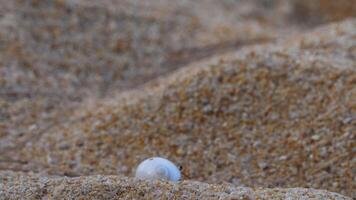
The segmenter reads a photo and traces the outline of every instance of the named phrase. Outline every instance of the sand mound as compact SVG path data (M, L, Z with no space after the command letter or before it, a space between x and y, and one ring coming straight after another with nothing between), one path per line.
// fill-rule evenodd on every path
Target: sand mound
M165 0L149 2L76 0L34 1L7 1L1 4L0 33L0 164L0 179L6 183L0 186L0 195L18 195L28 187L36 195L49 195L43 189L55 195L71 195L92 189L71 186L89 184L100 191L96 195L115 195L105 193L105 187L119 187L117 193L139 197L143 192L154 199L155 191L171 195L198 195L202 198L216 195L224 198L234 197L226 189L250 196L265 198L282 198L286 196L305 198L309 195L331 197L335 194L315 189L323 189L355 197L355 161L356 61L356 21L353 17L355 7L344 0L336 4L325 1L248 1L211 0L175 2ZM186 181L177 185L161 182L149 183L123 177L132 175L138 163L149 156L164 156L183 167ZM323 26L304 34L300 34L318 24L348 18L344 21ZM309 187L314 189L251 189L256 187L287 188ZM72 187L65 193L61 188ZM51 185L42 186L42 180Z
M25 142L34 135L39 135L55 124L60 123L71 115L70 111L88 97L104 97L116 92L134 87L186 64L194 60L241 46L247 44L268 41L277 35L272 20L261 20L267 18L258 1L245 1L240 9L234 2L204 1L187 1L180 3L167 0L144 2L120 1L32 0L30 1L2 1L0 5L0 106L0 119L5 122L0 123L1 151L18 149L18 141ZM262 19L255 19L256 15L263 15ZM271 7L268 12L278 9L277 8ZM267 24L262 21L272 21Z
M117 92L137 86L160 75L164 74L194 60L241 46L245 44L267 41L276 36L272 23L263 23L252 17L246 17L242 20L243 14L252 9L259 13L257 1L245 2L243 8L229 10L230 4L235 8L238 6L234 3L212 1L173 3L169 1L152 1L148 4L143 1L134 2L128 1L35 0L27 1L9 1L3 0L0 5L0 121L0 152L11 151L5 155L12 158L12 152L17 150L21 144L46 131L51 127L66 120L72 113L71 111L87 98L105 97ZM216 16L211 18L209 10Z
M84 176L76 178L60 177L51 177L41 176L34 174L25 174L4 171L0 173L0 189L1 199L16 199L20 198L35 199L47 198L56 199L82 199L80 198L91 199L287 199L328 199L347 200L352 199L338 194L321 190L297 188L285 189L264 189L260 188L254 189L243 187L236 187L229 185L213 185L199 182L187 181L180 182L179 184L173 184L168 182L154 181L149 182L117 176ZM1 189L6 192L8 193L1 193ZM24 192L23 188L27 188Z
M93 103L78 110L69 122L60 124L47 131L39 138L30 141L20 154L27 163L20 168L24 170L33 170L59 175L73 176L99 174L124 174L130 176L138 162L147 157L158 155L167 157L183 166L187 179L197 180L212 183L231 183L237 185L272 187L309 187L326 189L350 195L353 191L354 183L352 174L355 161L353 156L355 120L354 116L356 88L354 51L355 21L349 20L339 24L329 25L297 39L280 41L275 44L245 48L239 51L213 59L203 65L189 66L168 77L137 91Z
M60 123L71 115L70 111L88 97L104 97L123 90L137 86L160 75L165 74L192 61L218 53L228 51L248 44L265 42L293 32L297 32L331 20L341 19L354 15L354 4L343 1L331 4L321 0L314 3L301 2L294 0L282 1L278 0L270 1L249 0L237 1L223 0L225 1L212 0L173 2L169 0L155 0L150 2L121 0L117 1L50 0L10 1L3 0L0 6L0 104L3 108L0 112L0 118L5 122L0 125L1 137L5 138L0 150L17 148L10 145L12 140L25 141L32 136L28 131L39 134L55 124ZM305 19L313 13L313 20ZM320 9L324 12L314 12Z

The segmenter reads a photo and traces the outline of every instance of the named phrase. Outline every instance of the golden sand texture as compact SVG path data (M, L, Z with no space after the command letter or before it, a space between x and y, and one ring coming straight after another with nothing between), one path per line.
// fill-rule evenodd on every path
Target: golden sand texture
M216 185L193 181L183 181L177 184L160 181L146 181L117 176L103 176L99 175L73 178L63 177L48 177L35 174L25 174L6 171L0 172L0 187L9 192L1 195L0 199L18 199L22 198L31 199L262 199L298 199L302 200L311 199L326 199L351 200L351 198L323 190L299 188L282 189L278 188L272 189L237 187L225 184L220 185Z
M265 42L336 19L332 17L335 13L343 13L338 19L349 17L356 13L352 1L335 3L340 8L347 8L350 12L344 12L339 9L328 9L324 12L314 12L321 6L329 8L322 0L311 3L294 0L283 1L279 0L268 1L252 0L233 1L227 0L176 1L166 0L153 0L148 3L144 1L112 0L25 0L0 0L0 10L1 14L0 25L0 97L1 112L0 137L4 137L0 150L18 148L11 145L13 140L26 142L33 134L25 134L29 131L37 135L72 115L69 111L81 104L84 99L92 97L105 97L127 89L135 87L193 61L219 53L229 51L248 44Z
M0 1L0 181L0 194L8 195L27 190L32 179L42 179L54 184L47 189L52 193L58 189L56 183L70 181L59 187L70 187L67 194L79 192L82 188L73 187L68 183L101 186L100 179L113 179L113 186L128 188L122 195L139 195L148 191L153 199L155 189L161 187L175 195L209 195L209 191L223 198L226 184L235 191L246 190L266 198L282 198L283 194L304 198L303 194L334 195L328 192L310 189L255 189L251 188L310 188L326 190L355 198L356 178L356 120L356 22L351 1L340 1L333 11L330 7L331 3L325 0L311 1L235 1L223 0L181 1L155 0L148 3L144 1L85 0L23 1ZM132 177L139 162L150 156L164 156L183 167L185 182L176 185L157 181L152 185L125 177ZM341 19L345 20L315 28L321 24ZM103 188L97 195L109 195ZM35 189L33 195L42 195L42 191ZM16 185L15 192L10 191L10 185Z
M186 178L211 183L231 183L238 186L260 187L311 187L317 189L326 189L348 195L353 195L355 183L353 174L356 162L354 155L355 139L355 116L356 80L354 51L355 41L355 20L348 20L342 23L322 27L311 33L295 38L261 46L246 47L236 52L210 60L202 64L193 64L155 83L149 84L144 88L104 100L99 100L76 110L70 121L58 125L43 133L41 137L27 142L25 148L17 152L26 163L20 166L20 170L44 172L51 174L73 176L101 174L124 174L130 177L138 163L145 158L152 156L161 156L166 157L183 166Z
M267 41L276 36L271 24L262 23L252 17L248 21L241 20L241 16L249 8L257 8L257 2L245 2L243 7L237 11L233 9L229 11L226 6L218 1L203 1L199 4L194 1L183 3L168 1L152 1L148 4L143 1L96 1L64 0L15 0L11 1L0 0L0 117L0 152L8 151L1 156L14 159L14 154L22 144L46 131L51 127L64 122L71 115L73 110L88 98L102 98L140 85L160 75L165 74L190 62L219 52L223 52L245 44ZM215 18L211 18L206 10L213 10Z
M25 142L34 135L39 135L50 127L65 120L84 99L94 97L104 97L139 85L160 75L165 74L190 62L217 53L227 51L246 44L267 41L277 36L272 23L266 23L251 16L244 16L245 12L264 13L258 7L258 1L246 1L240 9L231 9L238 7L235 3L212 1L187 1L180 3L171 0L146 2L117 1L43 0L14 1L1 0L0 5L0 106L0 137L2 137L0 151L17 150L19 141ZM213 12L214 18L210 17Z

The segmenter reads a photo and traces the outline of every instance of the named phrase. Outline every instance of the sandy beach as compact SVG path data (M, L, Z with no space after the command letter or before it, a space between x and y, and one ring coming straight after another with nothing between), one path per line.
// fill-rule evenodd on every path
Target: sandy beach
M0 0L0 199L246 199L356 199L356 2L352 0L331 1L325 0L308 1L288 0L223 0L177 1L163 0L143 1L109 0L48 0L10 1ZM141 161L152 156L165 157L182 167L183 179L177 183L162 181L147 181L134 178L135 169Z

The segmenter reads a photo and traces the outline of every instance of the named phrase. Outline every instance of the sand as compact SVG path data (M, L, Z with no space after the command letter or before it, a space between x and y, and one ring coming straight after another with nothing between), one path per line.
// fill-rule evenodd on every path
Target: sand
M5 1L1 4L0 35L0 192L5 198L15 199L26 193L29 198L79 198L78 194L91 198L223 198L278 199L289 198L344 199L343 195L355 198L356 94L355 37L356 33L355 8L348 0L335 4L321 0L314 4L309 1L186 1L181 3L168 1L153 1L149 3L130 1L57 1ZM140 161L151 156L163 156L182 166L185 175L179 184L158 181L148 182L133 179L134 170ZM317 13L316 17L309 17L310 13Z
M352 199L341 195L323 190L307 189L303 188L283 189L270 189L237 187L229 185L215 185L194 181L183 181L177 184L161 181L147 181L118 176L103 176L99 175L74 178L62 177L47 177L42 175L14 173L12 172L4 171L0 173L0 179L3 183L1 188L5 193L0 190L1 195L0 199L18 199L22 198L31 199L122 199L337 199L344 200Z

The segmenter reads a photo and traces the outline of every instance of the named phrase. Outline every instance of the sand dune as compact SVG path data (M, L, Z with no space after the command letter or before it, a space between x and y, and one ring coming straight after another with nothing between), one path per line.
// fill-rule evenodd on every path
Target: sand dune
M130 1L30 1L23 3L16 1L4 3L0 9L4 14L0 20L1 57L0 68L0 151L0 192L12 199L21 194L21 188L30 188L34 195L45 196L41 180L46 180L46 190L58 198L81 191L76 184L88 184L100 191L91 198L130 197L141 198L140 193L147 194L146 198L153 198L157 195L193 198L193 192L201 198L215 197L228 198L236 197L259 198L312 198L346 198L325 190L355 197L355 147L356 75L355 49L356 21L352 17L354 8L341 0L331 12L332 3L325 1L313 4L308 1L185 1L181 3L168 1L153 1L149 3ZM182 166L186 181L177 185L158 181L153 183L131 179L137 163L150 156L164 156ZM119 187L115 194L107 193L105 187ZM70 185L68 193L57 192ZM341 22L319 25L348 17ZM310 12L320 11L312 18ZM9 191L12 185L17 185L13 192ZM319 189L296 189L301 187ZM228 187L230 192L223 193Z
M131 179L126 177L114 176L102 176L98 175L94 176L73 178L63 177L51 177L41 176L34 174L25 174L2 171L0 174L1 178L9 183L3 185L3 189L7 191L2 197L10 199L21 198L36 199L40 198L63 199L73 198L76 199L84 198L103 199L197 199L284 199L288 198L297 199L336 199L345 200L350 198L323 190L307 189L302 188L284 189L265 189L259 188L255 189L242 187L236 187L229 185L215 185L192 181L182 181L179 185L160 181L147 182L147 181ZM13 184L18 182L22 184Z

